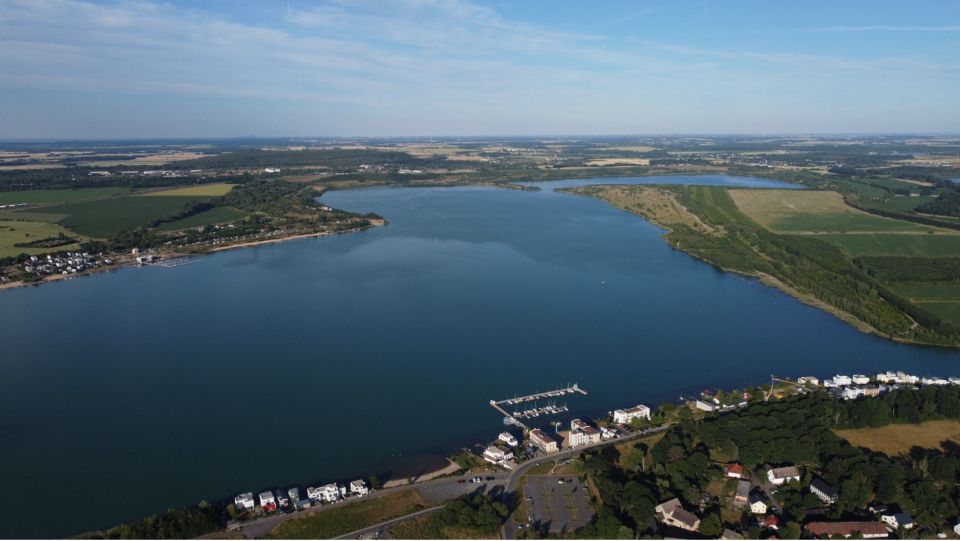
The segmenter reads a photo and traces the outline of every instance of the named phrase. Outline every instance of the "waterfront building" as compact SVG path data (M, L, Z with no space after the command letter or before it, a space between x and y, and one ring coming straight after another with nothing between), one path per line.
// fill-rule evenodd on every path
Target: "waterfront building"
M650 408L641 404L630 408L614 410L613 415L613 421L617 424L629 424L634 419L642 419L649 420L651 417L651 412Z
M511 447L516 447L519 443L516 437L508 432L503 432L499 434L498 439Z
M274 495L271 491L266 491L259 494L260 507L269 512L275 511L277 508L277 502Z
M247 510L252 509L256 506L253 494L252 492L247 492L239 495L235 497L234 504L237 510Z
M349 487L350 493L356 496L363 496L368 494L369 490L366 484L363 480L355 480L350 483Z
M579 419L574 419L571 423L571 429L568 435L568 447L577 447L597 443L601 441L601 435L599 431L585 422Z
M558 451L558 444L556 440L539 429L534 429L530 431L530 440L533 445L545 453L552 453Z
M871 382L868 376L860 374L854 374L851 378L852 383L858 385L865 385Z
M513 460L514 456L512 451L508 449L495 444L489 446L484 450L483 455L484 460L495 465L504 465L505 462Z
M704 401L699 399L695 401L695 408L708 412L712 412L719 408L715 404Z

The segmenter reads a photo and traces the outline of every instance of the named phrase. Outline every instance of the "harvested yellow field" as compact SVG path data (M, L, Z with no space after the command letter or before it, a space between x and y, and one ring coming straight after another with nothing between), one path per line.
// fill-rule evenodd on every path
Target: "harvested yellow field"
M714 228L706 224L697 216L688 211L671 192L655 188L634 186L603 186L599 187L591 187L589 191L596 191L596 196L619 208L641 215L659 226L668 228L675 225L685 225L700 231L713 232Z
M154 197L167 196L208 196L213 197L225 195L234 187L234 184L222 183L217 183L213 184L208 184L192 186L156 191L144 194L144 196Z
M750 189L730 189L729 193L739 210L772 231L797 234L840 233L896 233L900 234L953 233L949 230L925 226L909 222L876 216L856 209L846 204L840 193L829 191Z
M893 424L875 428L836 430L835 433L855 446L862 447L892 456L906 453L913 447L939 449L943 441L951 441L960 444L960 422L952 420L926 421L918 424Z
M650 160L646 158L605 158L603 159L596 159L586 162L586 165L595 166L629 165L635 165L646 166L650 164Z

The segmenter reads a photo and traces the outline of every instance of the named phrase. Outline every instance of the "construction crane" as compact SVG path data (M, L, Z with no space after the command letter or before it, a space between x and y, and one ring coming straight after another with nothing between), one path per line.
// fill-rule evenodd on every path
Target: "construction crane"
M779 382L788 384L794 386L798 387L802 387L802 385L796 382L790 380L779 378L771 374L770 390L765 393L764 400L767 403L774 393L775 382Z

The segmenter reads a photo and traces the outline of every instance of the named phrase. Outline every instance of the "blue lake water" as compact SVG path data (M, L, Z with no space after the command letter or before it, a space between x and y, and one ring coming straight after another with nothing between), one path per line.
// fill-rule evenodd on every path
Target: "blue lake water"
M841 321L748 278L724 273L669 247L656 226L595 199L554 192L553 187L585 183L678 182L775 187L782 184L757 179L660 177L547 183L540 192L485 188L377 188L327 193L322 200L339 208L383 214L391 224L367 232L225 252L179 268L131 268L92 277L0 293L0 484L24 504L0 507L0 537L62 536L111 525L203 499L226 498L243 491L342 479L417 465L466 445L494 438L503 424L487 401L576 381L591 394L567 400L573 415L597 414L642 402L652 405L706 388L732 388L780 376L815 375L901 369L921 374L960 375L960 356L954 351L901 345L860 333Z

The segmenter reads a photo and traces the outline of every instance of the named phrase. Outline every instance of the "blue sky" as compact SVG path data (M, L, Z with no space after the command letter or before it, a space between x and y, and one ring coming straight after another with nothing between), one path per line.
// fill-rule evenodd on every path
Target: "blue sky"
M466 0L251 0L167 1L0 0L0 138L288 136L542 135L546 134L960 132L960 2L887 2L635 1L598 3L566 1L471 2Z

